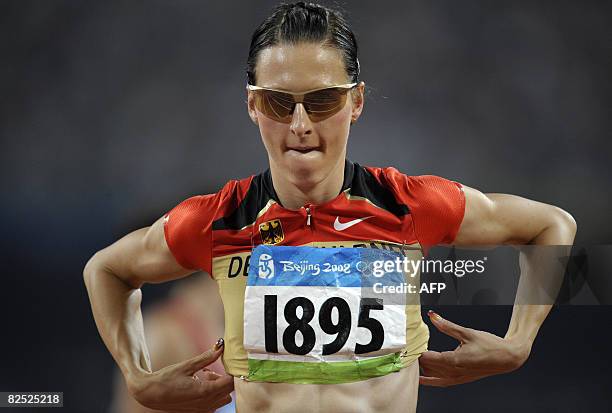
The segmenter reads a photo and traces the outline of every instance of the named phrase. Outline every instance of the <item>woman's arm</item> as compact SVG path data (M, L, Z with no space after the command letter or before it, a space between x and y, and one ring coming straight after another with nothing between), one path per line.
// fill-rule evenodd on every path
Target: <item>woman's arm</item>
M180 327L175 318L168 314L167 310L163 307L144 315L145 334L152 365L154 371L180 362L194 356L192 339L186 335L184 329ZM113 380L112 408L109 413L155 413L160 411L150 409L137 402L129 392L121 373L117 371Z
M544 277L546 263L557 265L557 263L541 262L545 259L554 259L553 255L568 254L569 250L558 246L572 246L577 227L572 215L557 207L508 194L484 194L472 188L464 187L466 198L466 213L454 244L458 246L479 245L525 244L551 247L538 249L527 249L521 252L520 260L521 276L528 280L539 276ZM517 303L514 307L510 324L506 337L531 346L541 325L551 309L552 304L530 305L522 305ZM530 302L525 297L533 292L519 290L520 300L524 303ZM553 290L553 285L546 285L547 290ZM537 274L540 269L542 274ZM529 284L524 284L526 289Z
M161 282L182 277L192 272L180 267L176 262L165 244L162 218L149 227L137 230L127 235L108 247L96 253L89 261L84 270L84 277L97 327L104 342L126 378L135 377L152 372L144 336L141 309L141 286L146 282Z
M556 245L572 245L576 229L576 222L570 214L557 207L517 196L505 194L484 194L475 189L463 186L466 200L465 215L453 245L461 246L513 244Z
M558 247L572 245L576 231L576 224L571 215L557 207L511 195L501 194L484 194L472 188L464 187L466 206L464 218L454 243L458 246L484 246L510 244L527 244L551 247L521 251L520 256L521 278L509 328L504 339L487 333L465 328L443 319L434 313L430 313L431 322L440 330L458 339L461 343L457 350L450 352L427 352L420 358L427 375L421 377L421 384L445 386L467 382L493 374L498 374L516 369L527 359L538 330L552 307L551 297L541 301L533 298L535 286L543 286L546 293L554 292L556 284L560 284L560 275L550 271L550 266L558 264L553 257L568 252L569 247ZM556 278L541 280L553 274ZM482 357L485 352L492 357Z
M190 360L153 372L145 340L141 310L141 286L145 283L158 283L183 277L194 271L179 266L168 247L164 238L163 217L149 227L134 231L108 247L96 253L89 261L84 270L84 278L96 324L103 340L124 375L129 390L139 402L147 407L164 410L193 405L200 407L218 407L231 401L228 395L233 390L233 379L229 376L216 380L193 380L194 373L212 362L222 354L222 347L210 351Z

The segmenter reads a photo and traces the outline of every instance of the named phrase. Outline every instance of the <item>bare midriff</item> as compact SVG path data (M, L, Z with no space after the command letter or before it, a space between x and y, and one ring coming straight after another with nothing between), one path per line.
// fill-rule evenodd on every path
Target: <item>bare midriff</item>
M418 392L419 372L418 359L398 372L357 382L338 384L299 384L251 382L236 378L234 382L237 396L237 413L287 413L292 412L313 413L317 412L356 413L375 412L379 413L394 412L402 412L411 413L416 411Z

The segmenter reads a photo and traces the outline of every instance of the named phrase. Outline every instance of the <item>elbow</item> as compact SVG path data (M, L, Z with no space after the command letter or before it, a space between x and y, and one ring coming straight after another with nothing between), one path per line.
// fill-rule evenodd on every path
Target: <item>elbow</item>
M560 208L556 208L558 209L559 218L562 223L562 224L567 231L572 234L572 236L576 234L577 230L577 223L575 219L571 214L564 210Z
M83 278L86 288L89 290L90 283L92 278L97 271L98 268L100 267L99 252L95 253L87 262L83 270Z
M577 229L577 225L576 221L571 214L559 207L548 205L546 209L542 211L541 220L541 228L534 237L527 244L546 245L569 246L573 245L574 240Z
M552 214L554 220L554 224L558 229L558 233L560 234L560 238L564 241L564 244L572 245L577 229L577 224L575 218L568 212L558 207L554 207L554 214Z
M108 255L107 250L103 249L95 253L87 262L83 270L83 280L88 291L90 291L94 284L94 280L100 279L102 276L105 280L109 277L114 280L115 279L122 283L126 288L133 289L140 289L144 283L135 277L122 276L123 272L119 272L109 263L113 262L113 257Z

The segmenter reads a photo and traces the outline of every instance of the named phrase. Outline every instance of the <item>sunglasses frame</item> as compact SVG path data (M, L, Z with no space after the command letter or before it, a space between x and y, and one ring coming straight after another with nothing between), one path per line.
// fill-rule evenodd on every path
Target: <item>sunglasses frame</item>
M247 84L246 89L250 91L266 91L287 94L293 96L294 104L301 103L303 104L304 98L307 94L311 93L325 90L330 89L346 89L347 93L358 85L360 83L356 82L355 83L351 83L339 85L328 86L321 88L314 89L303 92L296 93L283 90L263 87ZM281 122L283 121L280 119L273 119Z

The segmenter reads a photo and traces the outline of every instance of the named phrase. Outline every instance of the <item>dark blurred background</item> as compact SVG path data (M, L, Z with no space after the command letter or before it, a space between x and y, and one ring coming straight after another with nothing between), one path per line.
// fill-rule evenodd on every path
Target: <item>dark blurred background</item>
M225 181L259 172L268 165L258 130L246 115L244 69L252 31L268 15L275 1L115 1L1 0L0 5L0 163L3 271L0 292L0 391L64 391L65 412L103 412L108 404L113 363L95 328L81 274L88 257L127 232L149 224L187 196L217 191ZM585 244L611 243L612 231L609 219L612 196L611 141L612 5L602 1L420 1L342 2L359 42L362 77L369 89L364 114L350 132L349 158L365 165L394 166L408 174L437 174L488 192L513 193L560 206L573 214L579 225L577 242ZM529 362L518 372L448 389L420 388L420 412L472 411L477 412L607 412L612 404L609 347L611 307L561 306L553 310L536 341ZM510 314L510 307L443 307L437 311L458 323L504 335ZM169 285L144 287L146 305L166 295ZM432 330L431 349L452 349L455 343Z

